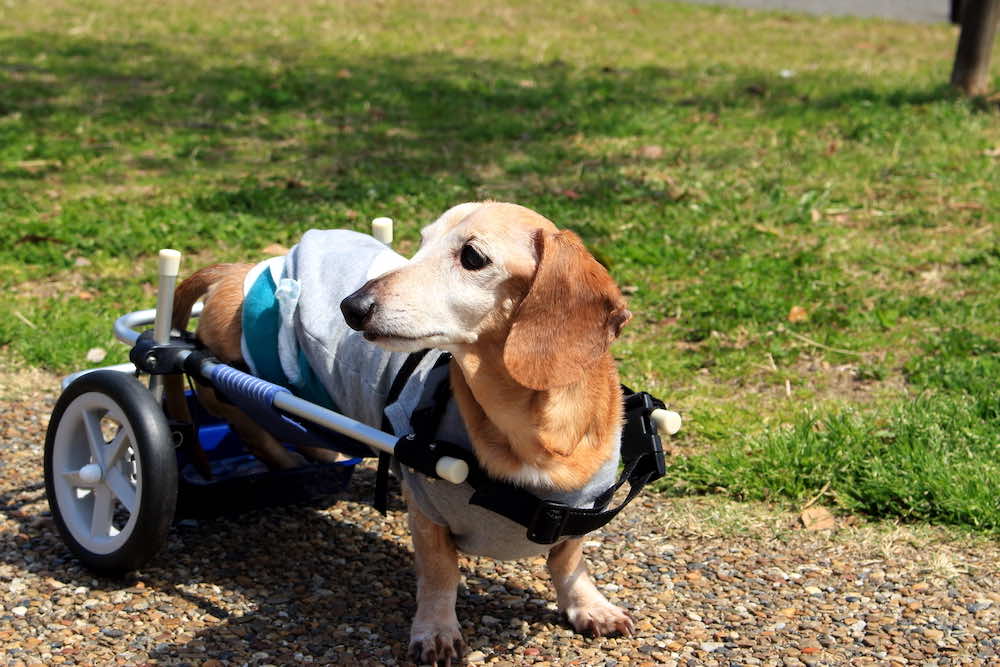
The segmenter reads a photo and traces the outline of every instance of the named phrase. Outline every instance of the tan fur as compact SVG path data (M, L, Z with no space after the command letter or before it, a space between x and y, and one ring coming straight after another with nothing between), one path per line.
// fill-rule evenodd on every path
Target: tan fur
M206 267L194 273L177 287L174 300L173 327L181 331L186 328L194 302L204 296L204 309L199 319L196 334L200 341L225 363L242 362L240 343L242 332L241 320L243 296L243 282L247 274L252 268L253 264L220 264Z
M572 385L546 390L528 389L513 380L503 364L497 362L496 354L469 351L456 358L451 373L452 387L479 461L492 475L504 479L517 479L525 464L546 472L555 488L568 491L582 487L608 459L612 452L609 446L621 424L621 397L616 369L610 359L601 359L593 365L584 380Z
M570 231L548 233L539 229L532 234L539 261L530 288L514 314L503 352L503 360L510 374L522 385L531 389L544 390L584 381L591 366L607 354L608 347L631 316L618 289L604 268L586 250L579 238Z
M433 522L423 514L416 503L412 502L409 489L404 483L403 490L408 509L408 525L413 543L417 578L417 611L411 625L410 653L422 664L450 663L452 658L460 659L465 649L455 609L460 574L456 546L446 528Z
M631 316L614 282L571 232L559 231L554 224L532 210L510 204L484 203L456 206L424 231L424 244L411 263L369 282L362 290L370 290L386 312L398 304L403 315L419 313L412 304L449 288L440 282L455 274L455 256L442 244L449 235L465 233L502 257L506 279L496 286L490 310L465 333L454 333L441 345L454 353L450 381L478 460L491 475L516 481L539 480L557 489L570 490L582 487L611 456L622 419L619 379L608 347ZM423 662L457 659L464 647L454 608L459 575L455 545L446 529L432 522L408 501L418 577L418 608L410 635L413 657ZM196 334L219 358L232 363L240 360L242 284L250 265L231 264L206 267L180 285L175 302L175 327L183 329L194 302L204 294L206 303ZM634 623L624 611L608 602L590 580L582 554L582 540L573 538L552 549L548 561L560 606L578 631L600 635L616 632L630 634ZM371 324L365 335L391 349L435 343L437 318L430 312L409 327L427 331L392 330L401 317ZM245 417L226 413L243 438L260 443L268 438L252 431ZM274 449L258 444L265 457Z
M578 632L595 636L614 634L631 635L634 630L634 622L628 613L608 601L598 590L591 580L583 554L583 538L573 538L565 541L554 547L548 555L547 566L557 594L557 605Z

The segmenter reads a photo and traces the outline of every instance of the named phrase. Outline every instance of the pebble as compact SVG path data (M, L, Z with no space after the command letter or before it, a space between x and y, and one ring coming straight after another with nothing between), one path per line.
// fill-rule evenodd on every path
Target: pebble
M992 664L998 660L1000 618L1000 544L954 545L942 538L929 547L907 539L859 541L834 531L772 531L777 521L735 532L684 516L712 517L718 506L714 499L674 498L645 493L585 546L597 586L636 618L636 635L622 638L588 638L571 631L558 612L543 558L510 563L462 556L458 611L472 664L511 665L661 665ZM190 521L173 530L164 551L140 571L118 580L98 578L80 567L56 535L42 489L41 444L54 393L24 402L0 401L4 440L0 455L0 640L5 664L165 664L210 667L247 664L407 665L408 633L415 602L411 547L396 483L387 518L370 508L374 465L366 461L343 497L305 507L272 508L229 518ZM750 504L737 506L741 515L758 510ZM962 567L941 569L944 558Z

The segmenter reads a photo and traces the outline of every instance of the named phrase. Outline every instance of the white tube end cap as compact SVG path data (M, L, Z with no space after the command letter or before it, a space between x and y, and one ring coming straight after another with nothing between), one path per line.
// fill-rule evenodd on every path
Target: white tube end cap
M658 431L662 434L673 435L681 430L682 424L681 416L676 412L664 409L657 409L652 411L650 416Z
M385 217L377 217L372 222L372 236L381 242L387 245L391 245L393 238L393 222L391 218Z
M460 484L466 481L469 471L468 464L463 460L451 457L443 457L437 461L435 468L435 473L443 479L455 484Z
M171 249L161 249L158 256L159 270L159 275L166 276L177 276L179 272L179 268L181 259L181 252Z
M93 463L88 463L81 468L78 473L78 476L81 482L85 484L92 485L102 480L103 475L102 469L99 464Z

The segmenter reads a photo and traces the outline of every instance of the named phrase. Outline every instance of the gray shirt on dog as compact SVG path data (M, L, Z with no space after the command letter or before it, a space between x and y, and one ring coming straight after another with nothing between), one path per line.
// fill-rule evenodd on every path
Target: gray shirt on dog
M279 357L294 391L297 382L306 382L295 366L301 353L339 412L376 428L381 427L383 411L397 436L414 432L409 418L416 409L429 403L439 382L447 382L447 366L434 367L441 353L433 349L419 363L394 404L385 405L392 382L408 355L401 353L391 353L367 341L345 323L338 304L372 278L405 264L407 260L370 236L346 230L309 230L281 263L279 258L260 264L247 278L244 292L248 292L264 271L270 271L282 314L282 324L278 336ZM544 554L552 546L535 544L526 538L526 528L502 516L468 502L474 490L467 484L455 485L442 480L435 480L397 465L393 468L412 493L413 499L429 519L448 528L462 552L507 560ZM538 497L580 508L591 508L596 498L616 481L619 452L616 446L613 454L583 489L567 493L538 488L525 487ZM435 438L473 450L455 401L451 398ZM244 346L244 356L254 373L254 351Z

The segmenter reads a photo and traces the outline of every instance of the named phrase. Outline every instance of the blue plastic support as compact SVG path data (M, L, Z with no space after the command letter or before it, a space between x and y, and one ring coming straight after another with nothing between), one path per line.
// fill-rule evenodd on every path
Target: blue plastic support
M303 423L285 414L274 406L275 397L281 394L294 395L288 389L223 364L213 364L209 373L210 382L223 397L254 418L256 422L280 441L293 445L323 447L354 456L368 457L374 455L370 448L349 438L319 426Z
M211 378L215 387L220 390L231 400L235 402L236 397L243 397L244 401L249 405L268 409L272 409L274 396L280 392L290 392L286 388L261 379L223 364L216 364L211 371Z

